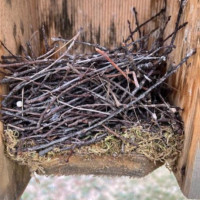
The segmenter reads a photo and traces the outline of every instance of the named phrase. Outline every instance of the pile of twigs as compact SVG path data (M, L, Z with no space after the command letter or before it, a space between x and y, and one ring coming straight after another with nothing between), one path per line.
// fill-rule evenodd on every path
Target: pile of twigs
M179 109L168 104L165 97L167 85L164 81L177 70L195 52L192 51L177 65L170 66L168 70L164 73L166 66L166 61L169 55L175 48L174 43L178 30L184 27L188 23L180 24L180 19L183 7L182 2L180 8L174 31L168 37L163 38L165 29L170 18L165 18L160 27L150 31L148 34L143 35L141 29L145 25L160 16L165 14L165 8L146 22L140 25L137 16L137 12L133 9L135 16L136 26L136 30L131 30L129 22L130 35L120 47L110 50L98 45L82 42L78 42L78 37L81 33L81 30L72 40L66 40L59 38L53 38L54 42L50 47L45 41L46 53L38 58L34 58L26 52L24 56L11 55L2 57L4 62L0 66L6 69L7 74L1 82L9 85L10 93L4 97L2 104L2 119L6 130L7 128L15 130L19 133L18 137L20 141L17 145L17 151L37 151L42 156L57 146L61 151L68 150L98 142L103 139L109 134L113 134L115 137L124 140L120 134L124 128L130 128L134 126L142 126L150 131L155 132L162 128L162 126L170 126L176 134L182 133L182 123L178 114ZM70 52L74 45L87 45L95 47L96 53L88 55L72 55ZM68 46L66 51L56 59L53 58L57 52L59 42L64 42L64 46ZM158 37L152 42L153 37L152 35L155 31L159 32ZM134 34L140 35L138 39L134 41ZM149 46L149 40L153 45ZM29 51L33 55L30 47Z

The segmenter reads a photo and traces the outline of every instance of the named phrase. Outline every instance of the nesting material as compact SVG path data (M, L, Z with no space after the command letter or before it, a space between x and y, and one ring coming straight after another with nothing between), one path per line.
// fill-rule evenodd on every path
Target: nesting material
M43 29L46 53L36 58L29 44L28 51L24 50L24 55L20 56L11 54L3 57L1 67L5 68L6 75L0 84L8 84L10 91L3 99L1 112L5 131L4 138L9 156L23 164L31 166L33 171L42 170L40 164L44 161L67 152L71 154L110 154L114 156L136 152L142 154L154 162L165 162L170 160L174 163L178 156L183 142L183 125L179 113L180 109L169 104L167 97L170 91L165 80L179 69L196 51L191 50L179 64L171 65L166 71L166 63L171 52L175 50L174 41L179 30L188 23L179 24L183 8L183 0L180 4L180 8L174 30L169 36L163 37L170 17L165 17L165 8L146 22L139 24L136 10L133 9L137 28L133 31L129 22L130 35L122 42L121 46L111 50L99 45L78 41L81 30L70 40L59 38L53 38L54 42L49 46ZM97 52L90 54L83 54L75 55L71 54L71 50L80 45L87 45ZM162 23L155 29L143 34L143 26L158 18L163 18ZM67 50L61 53L63 47ZM157 37L153 36L156 31Z

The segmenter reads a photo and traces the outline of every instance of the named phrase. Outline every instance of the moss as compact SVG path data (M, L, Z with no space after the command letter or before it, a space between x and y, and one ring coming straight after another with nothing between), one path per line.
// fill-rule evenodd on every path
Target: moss
M120 133L117 133L123 140L116 137L116 136L109 134L106 138L101 141L91 145L78 148L74 150L74 154L84 155L88 157L95 155L102 155L120 156L124 154L129 155L136 153L143 155L149 159L154 162L161 162L167 164L170 168L174 168L177 159L181 151L183 144L183 135L179 135L174 133L172 129L168 127L161 127L159 131L155 132L151 132L145 129L141 126L136 126L131 128L127 129ZM44 156L39 156L38 152L34 151L20 152L19 148L22 142L19 138L19 134L16 130L7 129L3 135L6 146L6 151L9 157L14 160L24 165L29 165L31 172L39 171L45 173L42 166L43 163L63 155L70 154L70 151L60 151L60 148L55 148ZM34 146L35 144L33 140L31 140L23 144L23 145L27 147Z
M78 150L78 153L83 154L98 154L102 155L105 154L109 154L114 156L124 154L131 154L135 152L143 155L149 159L154 162L161 162L166 164L169 166L174 167L176 161L181 151L183 144L183 139L184 139L183 135L179 135L174 133L172 129L168 127L161 127L160 131L156 132L150 132L146 130L141 126L136 126L126 130L120 134L120 135L126 139L125 142L119 139L112 135L108 135L104 140L96 144L91 145L86 147L82 147L82 148Z

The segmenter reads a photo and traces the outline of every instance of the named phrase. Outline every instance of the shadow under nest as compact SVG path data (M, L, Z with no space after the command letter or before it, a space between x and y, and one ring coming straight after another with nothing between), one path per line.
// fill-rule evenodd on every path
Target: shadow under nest
M131 34L118 47L110 50L97 44L78 41L81 30L71 39L53 38L53 43L49 45L44 29L42 29L45 51L41 56L35 57L29 42L27 50L23 49L23 56L14 55L8 50L10 56L2 56L1 68L4 68L5 77L1 80L1 84L9 84L9 93L4 96L1 113L5 131L3 136L6 146L7 154L13 159L30 167L32 172L39 170L43 172L42 162L60 155L68 154L70 158L72 154L98 155L108 154L115 156L136 152L145 156L155 162L168 163L172 169L183 146L183 123L180 116L180 108L170 105L167 98L170 90L165 80L174 73L194 54L196 50L192 50L176 65L170 65L166 71L166 64L169 56L175 48L174 42L177 34L187 23L180 24L180 20L183 10L183 1L181 1L174 30L171 34L164 38L164 32L171 17L166 17L165 7L158 13L140 25L135 8L133 10L136 25L136 29L132 31L130 22L128 20L128 27ZM97 52L94 53L74 55L70 53L72 49L82 45L87 45ZM159 17L161 22L158 27L144 34L143 27Z

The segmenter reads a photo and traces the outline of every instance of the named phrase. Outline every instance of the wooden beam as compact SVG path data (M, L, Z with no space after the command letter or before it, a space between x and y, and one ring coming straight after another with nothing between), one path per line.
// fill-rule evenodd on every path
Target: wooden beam
M176 49L168 61L169 65L173 60L177 63L182 59L191 48L196 48L197 52L174 76L170 78L169 83L174 89L171 95L171 102L176 105L184 109L182 113L182 117L184 122L185 134L185 138L184 145L181 156L178 163L177 170L174 172L181 189L187 198L200 198L200 189L199 185L200 179L200 157L199 145L200 131L200 126L199 122L200 116L200 105L199 107L200 99L199 93L200 83L200 14L200 1L194 0L188 0L190 1L185 1L186 5L183 14L182 18L181 23L187 21L188 25L182 30L178 33L175 44L176 45ZM175 23L179 7L179 1L168 1L167 11L168 15L172 16L171 20L166 33L167 34L172 33ZM151 6L152 12L160 9L160 0L153 0Z
M185 168L182 172L183 179L182 188L182 189L186 195L190 198L195 199L200 197L199 195L200 193L199 191L200 189L199 183L200 179L200 122L199 124L200 116L200 92L198 89L198 93L196 101L196 109L194 113L194 116L192 128L192 133L193 133L191 141L190 148L188 152L188 156L186 166L184 166Z
M8 159L4 153L4 146L3 146L1 138L0 139L0 175L1 179L0 184L0 199L3 200L19 200L19 199L27 185L30 179L30 175L29 170L27 167L18 165L19 164L15 163Z
M36 29L36 11L35 13L36 8L34 2L29 0L20 0L20 2L8 0L0 0L0 40L14 53L19 52L21 43L24 44L24 42L30 38L32 34L32 29ZM30 174L29 169L25 166L21 166L14 162L9 159L4 153L5 151L1 136L2 136L3 132L3 126L0 122L0 175L1 179L0 184L0 200L19 200L21 195L26 187L30 179ZM0 87L0 94L6 94L6 87L2 85ZM0 44L0 56L7 53L4 48Z
M61 158L57 158L43 163L44 170L46 175L80 175L84 174L86 175L91 174L96 175L119 176L128 176L137 178L145 176L162 165L158 163L156 164L152 162L145 157L136 153L131 155L123 155L117 157L110 155L80 155L82 154L76 155L76 154L70 157L67 163L64 156Z

